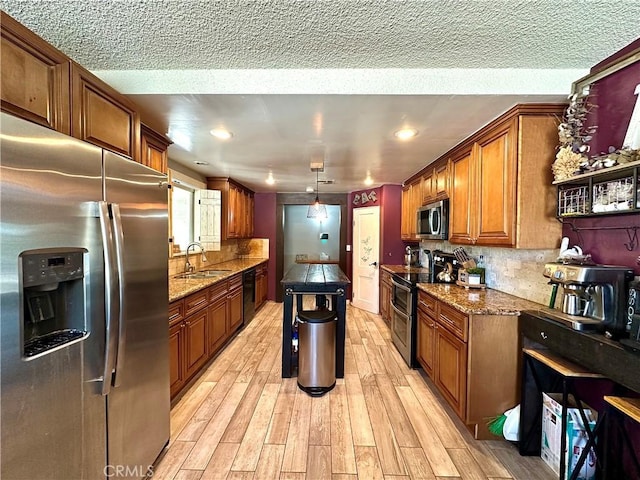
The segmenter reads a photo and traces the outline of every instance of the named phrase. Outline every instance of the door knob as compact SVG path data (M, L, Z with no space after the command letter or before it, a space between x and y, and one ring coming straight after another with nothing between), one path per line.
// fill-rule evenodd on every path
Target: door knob
M368 265L370 266L374 266L374 267L378 265L378 262L376 261L373 262Z

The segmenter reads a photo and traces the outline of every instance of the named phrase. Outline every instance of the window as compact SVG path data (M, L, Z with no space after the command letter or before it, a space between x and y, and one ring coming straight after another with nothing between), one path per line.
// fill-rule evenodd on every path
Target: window
M189 243L193 242L194 222L194 191L196 190L174 180L172 183L171 208L171 236L173 239L173 253L184 252Z

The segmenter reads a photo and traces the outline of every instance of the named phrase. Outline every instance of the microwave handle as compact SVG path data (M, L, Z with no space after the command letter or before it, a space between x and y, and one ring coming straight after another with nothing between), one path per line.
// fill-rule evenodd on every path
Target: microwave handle
M429 213L429 218L430 234L439 234L441 225L440 213L438 209L432 209Z

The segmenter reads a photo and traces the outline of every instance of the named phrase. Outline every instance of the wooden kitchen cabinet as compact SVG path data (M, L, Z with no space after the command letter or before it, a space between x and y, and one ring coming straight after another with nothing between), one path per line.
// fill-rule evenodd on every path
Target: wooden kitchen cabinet
M237 274L226 280L220 281L208 288L205 288L174 302L169 305L170 336L170 371L171 397L174 398L184 387L222 347L243 323L243 303L242 274Z
M440 322L436 322L433 332L434 350L434 363L438 367L433 369L433 378L434 382L453 409L461 418L465 419L466 393L467 345L453 334Z
M72 126L71 133L74 137L131 158L138 161L140 153L138 143L140 136L140 123L135 104L126 97L118 92L76 63L72 63L71 70L72 116Z
M224 343L226 341L228 334L228 317L227 310L228 310L226 298L223 298L216 301L208 307L208 331L207 329L208 355L210 356L214 355Z
M412 240L417 241L417 209L423 205L422 187L423 177L419 177L403 187L402 196L401 219L401 238L404 240Z
M268 296L268 267L266 262L261 264L256 267L255 294L255 309L256 311L260 308L266 303Z
M444 199L449 197L449 159L444 159L438 161L431 166L427 167L422 177L422 196L423 194L422 204L424 205Z
M254 229L254 192L229 178L223 177L207 177L207 188L211 190L220 190L222 201L222 239L245 238L252 238Z
M451 158L450 231L449 241L453 243L487 245L522 248L555 248L562 229L554 214L555 195L551 183L551 165L554 161L557 142L557 126L565 106L552 104L528 105L518 105L471 137L449 154Z
M185 319L185 338L186 346L185 350L186 360L186 371L185 375L188 379L208 360L207 339L206 331L207 325L207 311L203 310Z
M380 270L380 295L379 304L380 315L387 325L390 325L391 304L392 286L391 273L385 270Z
M425 372L429 377L433 378L433 374L435 362L435 320L424 311L418 308L417 316L418 322L417 333L418 331L417 346L417 359L419 363L423 368Z
M0 12L1 36L1 52L0 85L1 107L3 111L66 134L71 133L70 108L70 73L71 59L50 45L4 12Z
M211 286L208 290L208 298L209 304L207 312L208 316L207 320L208 324L207 334L208 350L209 358L217 353L220 348L225 342L229 335L229 320L227 296L228 292L228 282L224 281Z
M475 437L479 439L493 438L487 428L487 420L501 414L518 403L518 358L519 353L518 320L515 315L468 315L458 310L451 305L421 290L418 294L417 360L443 396Z
M166 174L168 170L168 155L167 151L172 142L162 135L141 123L140 140L141 149L139 158L141 163L155 170Z
M450 179L450 163L449 158L445 160L442 160L435 163L434 168L432 186L432 195L435 197L434 200L441 200L449 197Z
M429 169L422 177L422 196L423 194L422 204L427 204L431 202L435 199L434 177L434 173L432 169Z
M449 220L449 241L455 243L461 243L468 238L470 243L472 236L472 224L475 220L470 217L470 213L472 209L472 190L474 182L472 176L472 162L471 147L464 150L452 159L451 165L452 177L451 198L449 206L450 217Z
M229 292L227 297L229 312L229 332L231 333L236 331L243 323L243 299L242 276L241 274L232 277L229 281Z
M169 326L169 350L170 372L170 396L174 397L183 387L186 379L185 353L184 325L181 321Z

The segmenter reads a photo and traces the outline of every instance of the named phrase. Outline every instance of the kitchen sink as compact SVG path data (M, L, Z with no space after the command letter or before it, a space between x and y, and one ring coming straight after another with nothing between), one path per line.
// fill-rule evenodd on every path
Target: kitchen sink
M225 275L232 270L222 270L206 270L195 272L185 273L177 275L173 278L180 279L199 279L210 278Z

